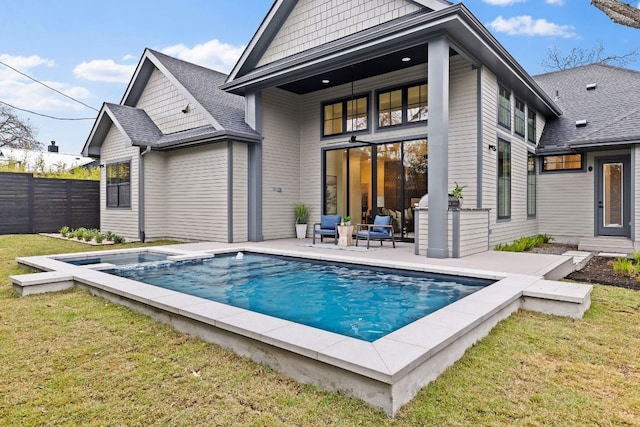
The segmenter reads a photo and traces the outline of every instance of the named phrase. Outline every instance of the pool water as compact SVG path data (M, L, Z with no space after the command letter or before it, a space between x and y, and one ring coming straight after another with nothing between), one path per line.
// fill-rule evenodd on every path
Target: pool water
M105 254L93 256L89 258L63 259L63 261L71 264L80 266L104 263L107 263L115 265L129 265L162 261L166 261L169 255L150 252L133 252L129 253Z
M292 258L246 253L241 256L220 256L210 259L196 261L129 266L108 270L109 273L157 286L219 302L371 342L493 283L487 280L422 274L399 270L370 268L359 266L303 260Z

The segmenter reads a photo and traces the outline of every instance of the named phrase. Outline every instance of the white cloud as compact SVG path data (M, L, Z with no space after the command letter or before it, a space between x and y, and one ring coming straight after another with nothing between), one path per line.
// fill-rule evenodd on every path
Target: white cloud
M505 33L509 35L549 36L560 36L564 38L569 38L578 37L574 31L575 27L568 25L561 25L550 22L544 19L534 19L530 16L518 16L507 19L500 16L493 21L488 26L497 32Z
M30 81L29 82L14 80L5 80L0 82L0 99L19 108L22 108L39 112L48 112L64 110L80 110L85 109L80 104L76 103L69 99L64 97L37 83ZM59 91L64 94L77 99L89 99L90 93L86 88L78 86L70 86L64 83L47 81L42 81L47 85Z
M96 81L118 83L128 83L130 80L135 70L136 65L130 65L118 64L114 61L110 59L105 60L94 60L87 62L82 62L74 68L73 73L79 78L91 81Z
M491 5L502 6L507 6L518 3L523 3L527 1L528 0L483 0L483 2ZM552 1L558 1L556 0L549 0Z
M31 69L39 66L44 65L48 67L52 67L56 64L53 60L42 58L38 55L32 55L27 57L23 56L16 56L5 54L0 54L0 61L23 72L25 72Z
M83 109L80 105L58 94L24 75L4 66L0 65L0 100L20 108L41 112L50 112L58 110ZM60 82L39 80L35 72L40 67L52 68L56 65L53 60L42 58L38 55L24 56L16 56L1 54L0 61L41 82L67 95L77 99L89 99L90 93L86 88L79 86L73 86Z
M561 6L564 5L564 0L545 0L545 3L551 5Z
M122 61L125 61L136 60L138 57L131 54L128 54L122 57Z
M181 44L170 46L161 50L165 54L215 70L228 73L233 67L244 50L245 46L232 46L215 39L202 44L198 44L191 48Z

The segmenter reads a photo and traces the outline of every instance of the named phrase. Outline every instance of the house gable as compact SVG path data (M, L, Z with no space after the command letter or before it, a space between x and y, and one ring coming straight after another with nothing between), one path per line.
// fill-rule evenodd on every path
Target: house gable
M256 65L261 66L277 60L327 43L343 37L422 9L424 7L415 3L404 0L376 0L356 2L347 0L329 1L321 1L304 0L298 1L264 53Z
M445 0L328 0L277 0L272 7L258 29L226 81L232 81L258 67L295 54L327 43L357 32L420 10L434 11L443 9L453 4Z
M94 125L83 150L84 155L100 156L100 149L112 124L117 126L131 145L148 146L154 149L165 149L231 139L246 142L258 142L260 137L244 120L244 99L240 96L221 91L218 87L226 78L225 74L162 54L150 49L146 49L120 104L105 104Z
M220 125L205 114L201 106L185 95L184 91L162 73L158 68L154 68L135 105L132 106L145 111L163 134L175 133L210 124L215 127Z

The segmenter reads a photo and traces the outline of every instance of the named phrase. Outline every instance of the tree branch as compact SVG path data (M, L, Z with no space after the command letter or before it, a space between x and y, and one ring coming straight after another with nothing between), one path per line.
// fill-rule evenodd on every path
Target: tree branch
M612 19L613 22L634 28L640 29L640 9L619 0L592 0L591 4L603 12Z

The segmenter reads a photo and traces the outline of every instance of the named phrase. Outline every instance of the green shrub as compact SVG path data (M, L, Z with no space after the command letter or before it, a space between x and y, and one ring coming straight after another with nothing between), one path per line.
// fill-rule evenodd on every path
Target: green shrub
M103 234L98 232L98 233L94 235L94 240L95 238L96 243L100 244L102 243L104 239L104 235Z
M113 242L117 244L120 244L125 242L125 238L121 236L113 234L112 237Z
M82 240L84 237L84 233L87 231L86 228L82 227L75 229L73 233L75 238L79 240Z
M67 237L67 235L70 231L70 228L68 226L64 226L59 230L60 234L64 237Z
M522 237L514 242L508 244L504 243L499 244L494 247L495 250L500 251L521 252L528 251L534 248L543 244L548 243L554 239L552 237L545 234L538 234L540 235Z
M629 277L633 277L636 273L636 268L630 259L621 257L616 259L613 266L613 271L618 274Z

